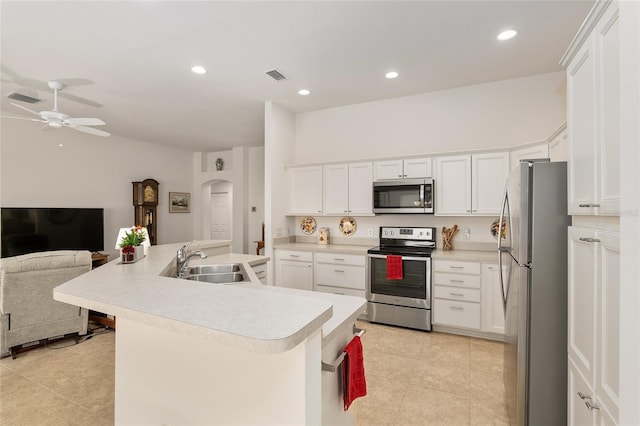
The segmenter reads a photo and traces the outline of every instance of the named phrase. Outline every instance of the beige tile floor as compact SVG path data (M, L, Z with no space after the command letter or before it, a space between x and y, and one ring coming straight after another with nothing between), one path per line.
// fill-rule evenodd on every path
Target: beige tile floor
M359 326L367 330L363 339L368 395L355 401L351 408L355 416L357 426L382 425L507 425L502 382L502 344L495 342L434 332L430 333L361 322ZM53 347L38 348L21 354L14 361L10 357L0 360L0 425L112 425L114 416L114 388L115 332L108 332L96 335L78 345L72 345L73 340L56 343Z

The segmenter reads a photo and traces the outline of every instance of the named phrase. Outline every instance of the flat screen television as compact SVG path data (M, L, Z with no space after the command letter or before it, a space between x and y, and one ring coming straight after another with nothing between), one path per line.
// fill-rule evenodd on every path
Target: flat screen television
M104 250L104 208L8 208L2 207L0 211L1 227L1 257L10 257L28 253L55 250L88 250L92 252Z

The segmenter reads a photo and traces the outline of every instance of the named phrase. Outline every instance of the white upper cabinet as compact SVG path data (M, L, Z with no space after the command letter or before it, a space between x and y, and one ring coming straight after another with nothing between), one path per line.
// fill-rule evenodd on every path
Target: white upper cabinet
M432 177L432 162L431 158L412 158L414 159L376 161L374 164L375 172L375 180L395 180L407 178L419 178Z
M471 214L471 156L467 155L458 156L436 157L436 175L435 184L436 204L435 202L436 215L466 215Z
M436 204L436 215L495 215L500 213L501 202L506 180L509 174L509 153L504 152L441 157L436 157L436 178L435 182Z
M373 172L372 163L368 162L356 163L328 165L324 166L324 214L329 215L373 215L372 192Z
M604 12L591 33L576 51L572 45L562 61L567 67L568 114L569 160L569 213L573 215L619 215L620 188L619 167L619 35L619 24L617 3L613 1Z
M523 160L538 159L549 158L549 147L548 143L540 144L518 149L511 152L510 157L510 170L513 170Z
M297 167L289 169L289 184L290 206L289 210L290 214L307 215L314 215L323 213L323 170L322 166L309 166L305 167Z
M491 153L489 154L482 154L472 155L472 214L487 215L499 214L506 181L509 175L509 153Z

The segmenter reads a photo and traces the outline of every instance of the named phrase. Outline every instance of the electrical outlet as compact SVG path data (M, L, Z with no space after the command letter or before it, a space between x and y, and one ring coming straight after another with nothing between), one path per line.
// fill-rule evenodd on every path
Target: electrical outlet
M465 241L469 241L470 239L470 235L471 233L470 228L466 227L465 227L463 231L463 236Z
M370 237L374 237L374 229L372 228L368 228L368 236Z

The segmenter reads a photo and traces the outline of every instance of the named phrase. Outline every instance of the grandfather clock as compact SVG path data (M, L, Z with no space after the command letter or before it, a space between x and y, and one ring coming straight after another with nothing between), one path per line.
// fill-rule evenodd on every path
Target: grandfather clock
M134 224L146 227L150 238L150 243L153 245L157 244L157 217L158 195L158 190L159 182L153 179L146 179L140 182L132 182L133 188Z

